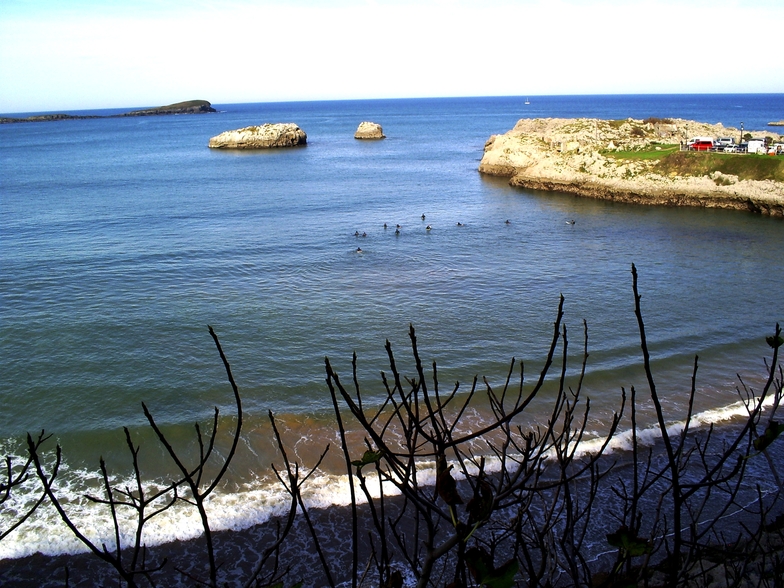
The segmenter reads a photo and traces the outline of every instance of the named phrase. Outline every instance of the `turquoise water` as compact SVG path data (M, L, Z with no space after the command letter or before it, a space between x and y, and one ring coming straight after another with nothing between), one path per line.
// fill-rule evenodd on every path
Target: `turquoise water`
M485 141L525 116L681 117L765 131L767 121L780 120L784 95L729 96L533 97L528 107L522 98L490 98L222 105L216 115L81 120L0 126L0 247L0 355L2 362L0 430L7 453L17 453L25 432L46 429L61 443L71 469L62 475L77 496L102 455L123 459L121 426L143 426L142 401L177 435L209 417L214 404L230 412L232 400L221 363L206 328L211 324L220 337L243 396L249 432L262 431L268 409L288 420L293 434L303 437L311 418L323 423L331 405L324 381L324 356L348 379L352 352L358 352L360 377L371 393L380 391L379 370L388 368L383 343L388 337L408 374L412 364L406 351L408 324L415 325L424 362L438 361L441 382L469 382L476 374L501 383L512 357L525 359L532 378L546 354L560 293L566 297L566 321L577 360L583 319L588 322L590 356L586 385L599 416L616 409L621 386L644 388L631 289L630 264L638 266L645 317L661 390L674 415L683 408L695 353L700 355L698 409L719 411L735 400L736 372L755 384L764 374L765 338L784 317L782 220L731 211L642 207L512 189L504 180L477 173ZM207 139L225 130L266 122L296 122L309 135L307 148L256 153L209 151ZM269 492L257 455L269 450L263 440L239 457L231 492ZM42 550L38 537L52 522L44 512L37 528L0 544L0 558ZM381 123L388 138L378 142L354 141L353 132L363 119ZM274 510L274 497L237 515L256 522ZM327 428L306 440L317 451L331 434ZM77 550L65 533L53 551ZM544 404L531 415L533 422L549 411Z

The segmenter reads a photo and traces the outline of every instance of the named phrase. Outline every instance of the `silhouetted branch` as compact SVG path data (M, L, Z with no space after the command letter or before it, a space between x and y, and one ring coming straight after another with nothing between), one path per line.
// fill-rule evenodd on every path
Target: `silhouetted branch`
M33 460L32 455L29 455L26 461L19 467L15 469L11 456L6 456L5 461L4 475L0 480L0 513L5 510L4 505L10 498L13 489L25 483L29 478L30 470ZM0 541L26 522L46 499L47 496L44 490L41 495L32 506L28 508L6 528L0 528ZM41 445L51 437L51 435L47 436L43 429L33 443L33 449L37 452Z

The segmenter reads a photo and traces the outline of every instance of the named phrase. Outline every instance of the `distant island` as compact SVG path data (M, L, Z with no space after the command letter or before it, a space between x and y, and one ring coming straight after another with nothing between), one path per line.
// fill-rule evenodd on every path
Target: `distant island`
M491 136L486 144L479 168L480 173L510 178L510 185L527 189L564 192L591 198L650 205L687 206L744 210L784 218L784 157L688 150L687 143L692 138L723 138L727 141L744 140L748 137L758 137L772 143L781 143L782 136L768 131L759 131L742 136L738 129L686 120L652 118L644 120L556 119L520 119L513 129L504 134Z
M47 114L21 118L4 117L0 118L0 124L65 120L109 118L164 115L181 114L192 114L211 113L218 112L212 107L210 102L203 100L191 100L168 105L132 111L125 113L105 116L89 115Z

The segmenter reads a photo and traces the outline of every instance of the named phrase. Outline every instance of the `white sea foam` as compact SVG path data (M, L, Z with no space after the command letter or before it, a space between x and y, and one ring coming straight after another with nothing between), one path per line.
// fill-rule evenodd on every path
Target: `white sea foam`
M230 492L216 490L205 502L212 530L238 530L264 524L272 517L287 514L291 498L277 481L258 479ZM86 493L103 498L102 481L99 472L73 469L63 462L55 484L55 491L68 514L83 534L98 546L105 544L111 548L114 544L114 529L109 508L84 498ZM0 542L0 559L24 557L39 552L49 555L82 553L88 550L65 525L53 507L45 502L24 525ZM149 546L196 538L202 535L201 520L195 507L179 500L176 505L153 519L145 526L143 541ZM303 486L303 499L308 508L323 508L349 505L351 501L347 475L317 473ZM6 528L19 516L31 507L40 495L40 486L34 476L13 492L3 507L2 528ZM746 406L740 401L729 405L694 414L690 427L696 428L725 422L748 414ZM134 539L135 523L134 512L127 508L118 508L122 546L130 546ZM617 433L608 446L608 452L632 450L632 434L630 429ZM422 460L418 474L419 485L435 485L435 462ZM658 426L637 431L638 442L643 445L654 445L661 437ZM605 440L598 436L581 443L576 452L578 456L596 453ZM369 469L366 478L370 494L375 498L380 495L378 477ZM500 469L499 459L488 455L485 468L488 473ZM111 484L116 487L135 487L135 480L114 478ZM669 425L668 434L678 435L686 423L677 420ZM392 483L383 483L384 495L394 495L399 493ZM355 490L358 502L363 503L366 499L356 483ZM148 491L162 487L161 482L150 482ZM455 479L463 479L462 473L456 468L453 472ZM22 463L22 456L12 456L14 463ZM771 406L775 400L769 397L764 406Z
M738 418L748 417L750 409L741 401L724 406L699 412L692 416L689 426L692 430L715 424L726 423ZM610 453L614 451L631 451L633 447L633 435L631 430L624 430L617 433L609 442L606 453ZM658 424L637 431L637 442L644 446L652 446L661 439L661 432ZM597 435L595 438L583 441L578 449L577 455L582 455L596 453L604 443L606 439ZM685 420L671 422L667 426L667 432L670 437L681 434L686 424ZM770 408L777 400L770 394L763 402L763 408Z

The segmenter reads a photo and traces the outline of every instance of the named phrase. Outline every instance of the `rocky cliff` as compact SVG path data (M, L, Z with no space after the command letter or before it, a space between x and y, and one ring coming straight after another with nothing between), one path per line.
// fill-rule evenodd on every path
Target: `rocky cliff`
M531 189L567 192L582 196L643 204L682 205L750 210L776 216L784 216L784 182L772 180L751 180L717 172L701 175L682 174L669 168L662 169L661 157L616 157L619 152L650 151L663 150L669 145L684 143L691 137L699 136L739 138L740 131L720 125L712 125L679 119L662 119L609 121L596 119L521 119L512 130L502 135L492 135L486 144L479 171L486 174L510 177L510 185ZM782 140L778 135L773 134L774 140ZM760 132L764 135L771 136L771 132Z
M208 144L210 148L221 149L263 149L292 147L306 144L308 135L293 123L279 123L273 124L267 123L259 126L252 126L234 130L226 131L210 139Z

